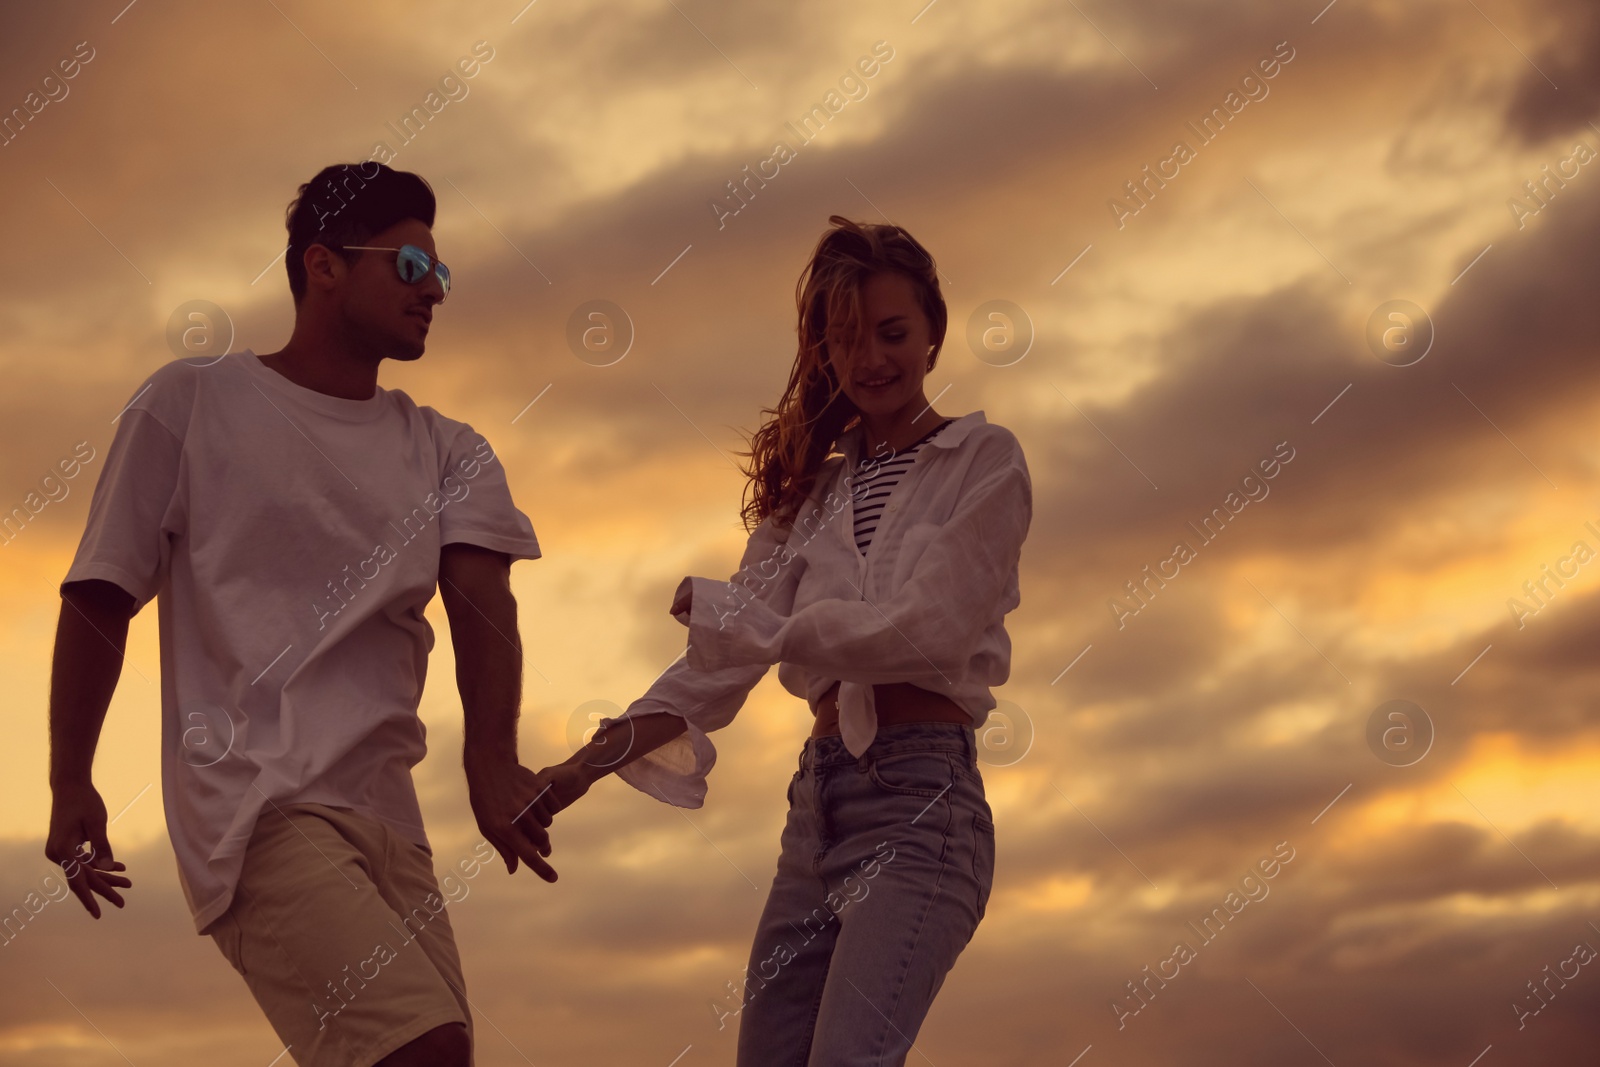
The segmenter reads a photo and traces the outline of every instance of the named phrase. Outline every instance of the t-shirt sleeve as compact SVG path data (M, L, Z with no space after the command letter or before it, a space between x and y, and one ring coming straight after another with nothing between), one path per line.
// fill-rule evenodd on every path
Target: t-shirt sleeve
M147 409L133 405L122 414L91 498L85 531L62 585L91 578L111 581L135 598L135 613L155 597L169 573L172 538L182 535L184 524L178 499L182 440Z
M441 544L467 543L506 553L513 560L539 558L542 554L530 519L513 503L503 465L486 438L464 423L450 442L438 492L446 503L439 513Z

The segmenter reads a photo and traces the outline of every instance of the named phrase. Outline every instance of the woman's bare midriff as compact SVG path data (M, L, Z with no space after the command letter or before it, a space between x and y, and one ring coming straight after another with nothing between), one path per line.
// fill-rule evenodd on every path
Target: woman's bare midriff
M908 683L885 683L874 685L874 703L879 727L912 722L950 722L967 724L971 722L971 715L948 698ZM839 734L837 694L840 685L836 682L819 701L812 736L817 737Z

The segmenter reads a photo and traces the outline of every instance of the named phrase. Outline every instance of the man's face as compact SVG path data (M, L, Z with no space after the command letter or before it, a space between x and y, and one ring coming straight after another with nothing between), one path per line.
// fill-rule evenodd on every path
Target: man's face
M434 308L444 297L443 285L432 270L417 284L403 281L396 266L396 251L358 251L346 253L352 258L337 290L343 320L352 333L387 359L415 360L423 354ZM410 243L433 255L436 250L430 228L419 220L406 219L358 244L398 248Z

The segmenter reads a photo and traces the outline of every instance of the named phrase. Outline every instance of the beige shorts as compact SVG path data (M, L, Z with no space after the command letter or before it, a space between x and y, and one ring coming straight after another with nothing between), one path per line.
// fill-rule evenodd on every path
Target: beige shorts
M231 908L207 930L241 976L295 1063L305 1067L367 1067L431 1029L452 1022L464 1023L471 1034L471 1013L449 920L428 852L378 821L348 810L310 803L269 807L259 819L246 850L242 873Z

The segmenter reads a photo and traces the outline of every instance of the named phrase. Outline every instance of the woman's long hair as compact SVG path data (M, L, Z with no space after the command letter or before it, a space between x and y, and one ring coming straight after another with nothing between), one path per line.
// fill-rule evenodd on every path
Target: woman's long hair
M932 370L946 334L947 312L932 255L906 231L898 226L857 222L833 214L796 286L798 350L789 380L776 408L763 408L763 414L772 416L751 437L750 462L744 472L750 480L742 513L747 529L753 529L770 514L782 525L791 525L813 487L816 474L842 434L858 421L859 411L844 393L839 379L826 360L828 327L840 329L849 347L863 342L866 331L862 318L862 289L867 276L888 270L908 277L929 324L930 351L927 369Z

